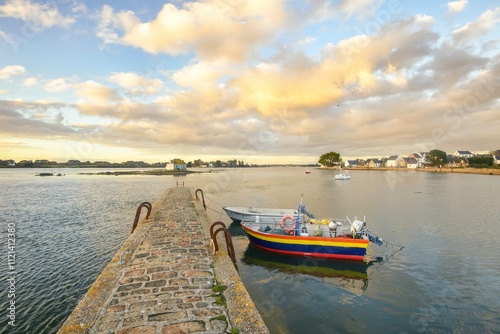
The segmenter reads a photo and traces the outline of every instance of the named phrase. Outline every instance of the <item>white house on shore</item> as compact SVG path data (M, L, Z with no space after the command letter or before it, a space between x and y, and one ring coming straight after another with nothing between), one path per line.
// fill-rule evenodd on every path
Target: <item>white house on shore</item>
M409 157L407 161L406 162L406 167L409 168L414 169L418 168L419 164L417 160L415 158Z
M462 157L469 158L474 157L474 153L473 155L470 151L457 151L453 154L458 157Z
M374 158L366 160L365 165L366 166L370 168L380 168L382 164L382 161L379 159Z
M387 167L398 167L398 165L400 158L399 156L391 156L387 159L386 166Z
M363 164L360 161L356 160L347 160L344 164L344 166L350 168L357 167Z
M426 161L427 153L423 152L415 152L417 153L413 153L408 157L415 159L417 162L417 167L415 168L422 168L426 163Z
M453 155L448 155L447 157L447 161L446 166L449 167L467 167L469 164L468 159L464 157L460 157Z
M183 160L179 159L174 159L172 160L166 164L165 169L170 170L186 170L186 164Z

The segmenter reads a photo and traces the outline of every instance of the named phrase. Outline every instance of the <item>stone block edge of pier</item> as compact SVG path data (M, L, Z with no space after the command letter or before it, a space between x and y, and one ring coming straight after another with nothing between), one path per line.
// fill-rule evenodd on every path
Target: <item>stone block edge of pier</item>
M269 333L269 332L224 247L225 243L219 232L219 250L215 256L209 244L209 228L212 223L200 202L194 199L194 188L168 188L153 205L150 217L141 221L80 301L58 332L58 334L73 333L118 333L122 334L147 333L230 333L234 327L241 333ZM168 211L178 205L187 218L180 218L202 242L196 242L199 251L193 255L204 263L197 268L183 271L159 273L132 277L127 277L134 271L145 273L153 272L161 267L150 268L141 264L140 256L144 255L150 245L151 234L163 229L167 230L166 225L174 223L166 218ZM227 307L217 305L215 295L208 295L208 287L212 288L215 284L224 285L227 289L222 293ZM148 254L154 263L171 263L178 258L167 251L156 251L160 256ZM183 193L182 203L171 202L169 195ZM127 297L127 291L135 285L141 285ZM127 299L131 300L135 298L140 302L126 304ZM139 296L141 290L148 291L149 295ZM131 250L129 254L122 255L126 249ZM185 258L181 253L176 255L180 259ZM181 300L176 296L189 295ZM125 264L118 264L122 256ZM163 301L158 296L168 295ZM183 260L187 263L196 261Z

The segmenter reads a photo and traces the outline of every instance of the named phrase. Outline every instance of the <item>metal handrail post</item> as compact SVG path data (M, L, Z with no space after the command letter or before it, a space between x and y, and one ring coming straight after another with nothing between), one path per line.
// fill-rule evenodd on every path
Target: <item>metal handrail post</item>
M224 223L223 223L219 221L214 223L213 223L210 228L211 240L212 238L214 250L214 256L218 250L217 234L222 231L224 231L224 233L226 244L227 251L237 271L239 272L238 266L237 266L235 253L230 232L226 227ZM218 225L222 225L223 226L214 231L212 230Z
M141 212L143 207L146 207L147 209L146 219L149 219L152 209L152 207L151 203L147 202L144 202L140 204L136 212L136 214L133 225L131 233L132 234L136 228L138 224Z
M204 194L202 189L197 189L195 192L196 200L199 200L198 196L198 192L202 192L201 193L203 204L203 206L206 212L206 208L207 208L205 203Z

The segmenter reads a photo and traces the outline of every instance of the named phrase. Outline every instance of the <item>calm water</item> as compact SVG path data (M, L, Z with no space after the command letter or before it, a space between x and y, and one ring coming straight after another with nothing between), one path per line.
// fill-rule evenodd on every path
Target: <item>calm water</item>
M231 225L242 278L272 333L425 333L500 333L500 265L498 192L500 177L477 175L367 171L351 171L352 180L333 181L334 172L314 169L307 176L302 168L265 168L260 169L235 169L217 173L180 176L92 176L76 175L80 170L62 170L64 177L36 177L37 170L0 170L2 243L6 255L7 223L15 222L17 227L16 327L14 331L6 323L7 295L7 256L2 256L0 279L4 284L0 292L1 332L24 333L55 333L129 234L137 206L144 201L154 202L166 188L184 181L186 186L203 189L212 220L230 221L221 211L221 205L244 206L291 207L299 203L302 193L310 211L318 217L365 217L371 232L403 248L370 245L365 264L278 256L251 247L238 224Z

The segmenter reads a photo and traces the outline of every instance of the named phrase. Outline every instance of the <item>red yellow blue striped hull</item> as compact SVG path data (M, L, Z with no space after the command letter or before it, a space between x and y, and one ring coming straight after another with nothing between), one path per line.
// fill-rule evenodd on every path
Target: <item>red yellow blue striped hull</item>
M250 229L243 224L241 224L250 242L258 247L268 251L284 254L302 256L331 258L334 259L363 260L367 250L368 240L361 239L341 238L309 237L282 235L278 235L263 233Z

